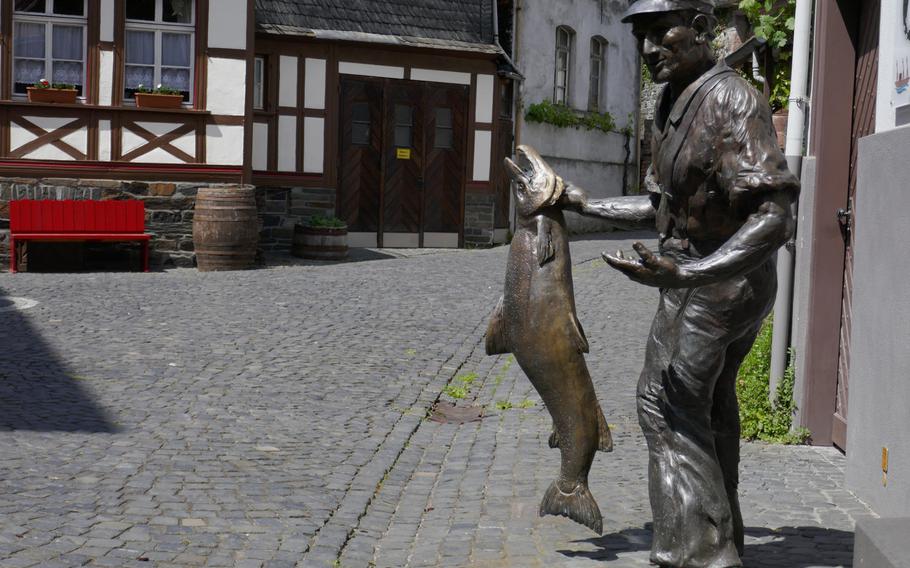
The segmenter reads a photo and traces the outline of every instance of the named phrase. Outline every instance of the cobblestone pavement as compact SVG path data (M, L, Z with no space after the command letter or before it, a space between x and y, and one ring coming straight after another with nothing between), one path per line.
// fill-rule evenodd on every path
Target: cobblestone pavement
M551 422L537 395L509 356L485 357L481 342L489 312L501 292L506 249L406 254L374 261L269 268L250 272L201 274L189 269L147 274L0 275L0 567L109 566L113 567L454 566L647 566L649 537L644 444L634 417L634 388L657 295L612 272L598 259L601 249L630 248L629 234L582 239L572 245L579 313L592 347L588 359L607 418L615 428L616 452L596 457L591 487L604 515L604 537L559 517L537 518L538 501L558 468L558 453L545 445ZM850 566L854 520L871 513L843 487L843 457L835 450L743 444L742 493L747 529L746 566L795 568ZM484 419L459 425L426 420L427 412L448 385L464 387L468 394L457 405L483 407ZM39 302L28 310L3 310L4 298L25 297Z

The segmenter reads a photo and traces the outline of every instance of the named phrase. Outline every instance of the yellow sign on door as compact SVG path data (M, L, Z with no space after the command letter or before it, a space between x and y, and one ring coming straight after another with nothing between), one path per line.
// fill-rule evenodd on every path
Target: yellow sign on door
M397 148L396 155L397 159L407 160L411 159L411 148Z

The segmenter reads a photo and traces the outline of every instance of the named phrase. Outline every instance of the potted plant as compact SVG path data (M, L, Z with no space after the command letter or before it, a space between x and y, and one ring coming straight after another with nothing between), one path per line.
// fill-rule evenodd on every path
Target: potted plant
M66 103L71 104L75 103L78 92L74 85L59 83L51 83L43 78L27 89L28 99L31 102L54 103Z
M315 214L307 222L295 224L292 245L292 254L303 258L325 260L343 260L348 256L347 233L347 225L342 219Z
M136 101L137 107L144 108L180 109L183 102L183 96L178 90L163 86L159 83L154 89L148 88L141 84L139 84L136 89L134 95Z

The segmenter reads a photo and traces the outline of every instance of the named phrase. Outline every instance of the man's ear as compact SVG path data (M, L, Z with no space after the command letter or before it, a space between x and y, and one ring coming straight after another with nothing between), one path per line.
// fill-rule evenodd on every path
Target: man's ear
M716 19L710 16L703 14L698 14L692 19L691 27L697 32L696 42L702 44L708 44L714 39L714 26L716 22Z

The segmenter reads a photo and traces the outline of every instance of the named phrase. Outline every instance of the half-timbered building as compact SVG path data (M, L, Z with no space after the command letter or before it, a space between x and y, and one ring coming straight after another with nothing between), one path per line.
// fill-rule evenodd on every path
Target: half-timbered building
M295 223L315 213L336 215L349 223L351 246L418 247L454 247L506 238L509 196L500 165L512 142L510 65L498 41L493 0L373 1L350 7L340 0L0 0L0 224L6 221L9 200L30 198L69 199L139 198L145 201L148 230L153 233L153 261L178 264L192 263L192 213L196 190L205 184L256 184L262 210L264 248L287 248ZM27 89L41 80L75 86L78 98L71 104L32 102ZM137 105L137 93L160 85L181 95L181 108L157 109Z

